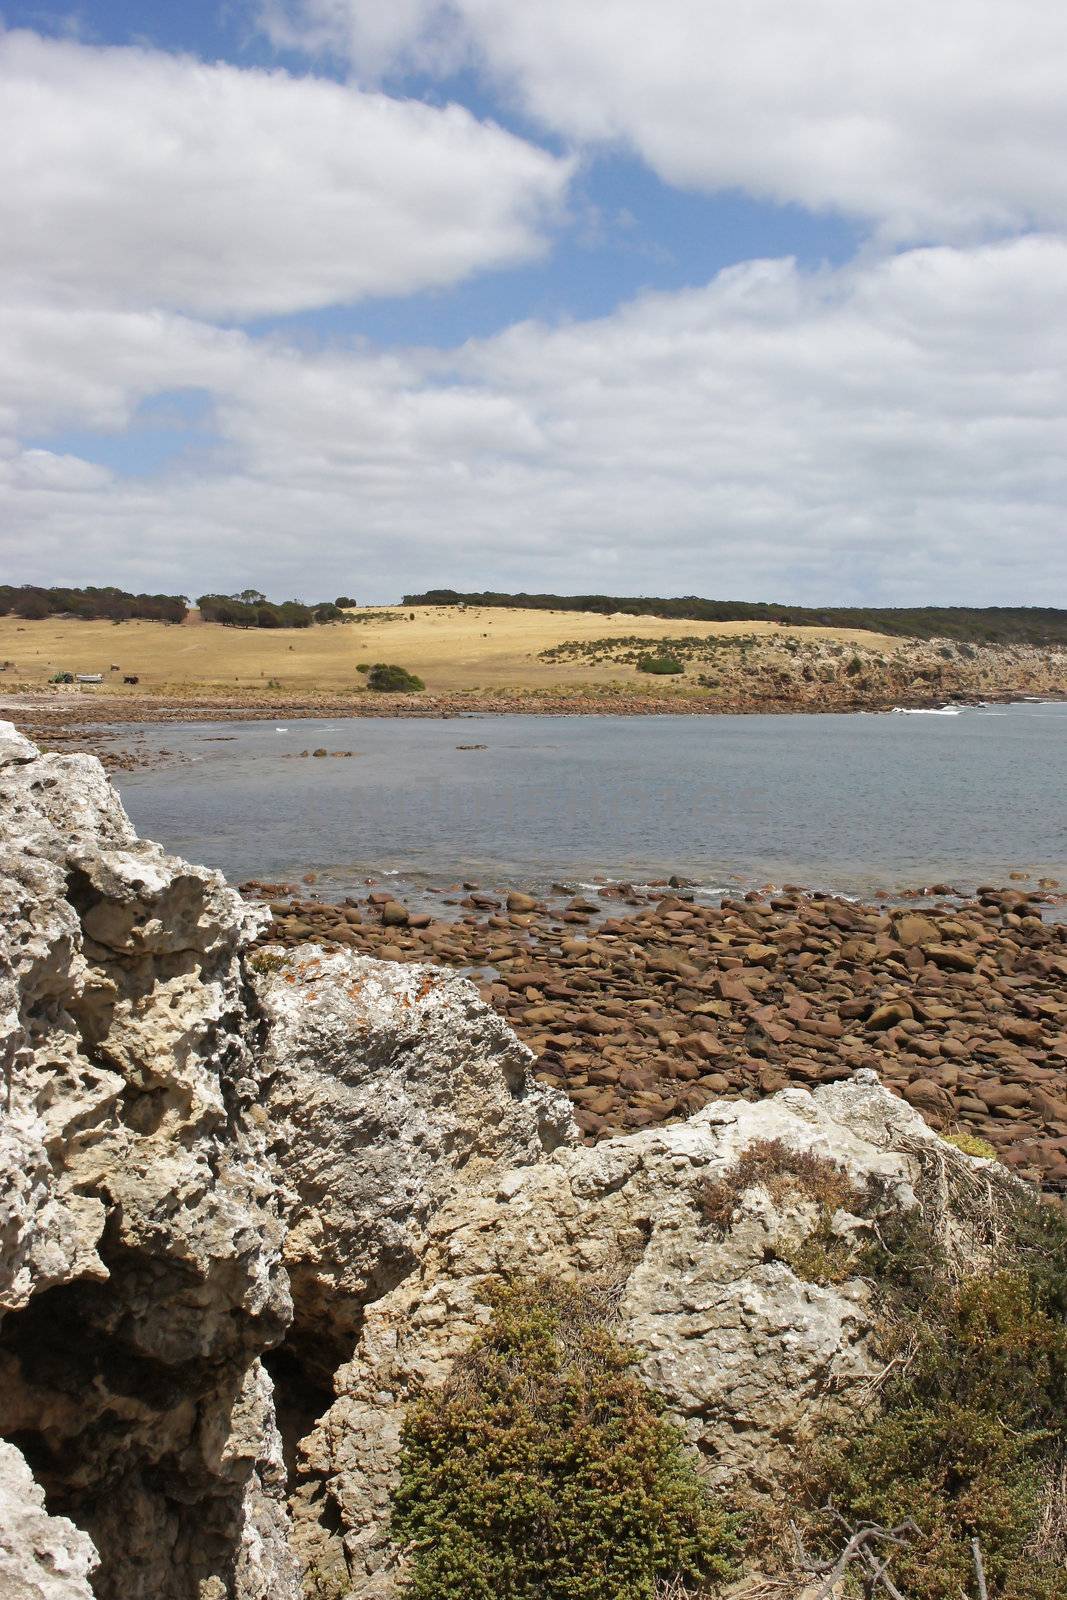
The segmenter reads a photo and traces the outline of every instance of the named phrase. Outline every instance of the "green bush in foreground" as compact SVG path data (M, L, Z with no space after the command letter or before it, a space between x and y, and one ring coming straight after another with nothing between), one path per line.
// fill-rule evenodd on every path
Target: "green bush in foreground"
M368 686L374 690L392 692L411 692L423 690L425 686L423 680L400 666L380 663L372 665L367 676Z
M959 1600L976 1592L971 1540L978 1539L991 1600L1067 1600L1067 1475L1067 1229L1048 1208L1026 1200L1002 1242L1001 1258L1012 1263L1010 1270L985 1272L955 1285L939 1276L936 1245L928 1238L919 1258L908 1252L907 1279L920 1269L925 1284L903 1319L888 1323L882 1354L892 1362L879 1409L853 1423L842 1436L817 1443L804 1469L810 1531L822 1536L827 1552L840 1545L840 1527L816 1508L831 1504L855 1525L868 1521L889 1527L914 1518L920 1535L892 1555L889 1576L909 1600ZM893 1285L907 1303L916 1286L906 1281Z
M650 654L639 656L637 663L637 671L658 675L678 674L684 672L684 665L678 658L668 655L662 655L654 656Z
M633 1375L634 1356L612 1336L585 1295L574 1285L538 1280L497 1288L491 1299L493 1318L442 1388L428 1394L410 1410L405 1424L398 1486L394 1492L392 1532L397 1543L411 1546L412 1572L407 1591L419 1600L652 1600L658 1584L679 1580L702 1590L732 1576L740 1541L735 1521L707 1490L683 1448L681 1436L661 1415L661 1402Z

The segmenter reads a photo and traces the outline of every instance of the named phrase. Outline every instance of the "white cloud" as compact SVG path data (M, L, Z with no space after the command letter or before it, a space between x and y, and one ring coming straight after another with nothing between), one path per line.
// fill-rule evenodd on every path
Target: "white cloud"
M600 320L553 328L530 322L452 352L305 351L171 318L44 310L20 319L0 352L0 413L10 434L61 426L120 427L144 394L192 384L211 390L220 444L214 461L138 479L110 476L78 485L67 466L51 485L11 457L0 472L0 521L18 532L4 567L16 577L137 583L193 589L258 582L275 593L348 591L379 599L431 583L626 592L686 592L793 600L1033 602L1067 584L1063 513L1067 468L1067 239L1034 236L998 246L926 249L808 276L788 261L749 262L688 293L649 295Z
M1067 223L1067 94L1067 7L1054 0L769 0L713 5L704 0L540 0L533 6L506 0L409 0L383 8L377 0L264 0L263 15L277 39L348 53L357 71L372 76L394 67L452 65L464 49L542 124L579 142L620 141L630 146L667 182L706 191L738 186L757 196L849 212L900 238L935 238Z
M539 254L568 182L570 165L455 106L435 108L317 79L245 70L132 48L92 48L17 32L0 34L0 282L8 296L58 299L72 305L183 310L202 316L254 317L455 283L474 272Z
M9 485L17 491L24 491L31 495L38 490L45 491L51 494L95 490L105 487L111 480L111 474L103 467L70 454L62 454L38 448L13 451L0 469Z
M260 0L259 9L262 24L277 45L316 54L340 51L353 60L368 79L375 80L387 74L401 59L406 66L432 71L449 71L461 63L466 48L461 20L447 0L389 0L388 4L355 5L352 0L272 0Z

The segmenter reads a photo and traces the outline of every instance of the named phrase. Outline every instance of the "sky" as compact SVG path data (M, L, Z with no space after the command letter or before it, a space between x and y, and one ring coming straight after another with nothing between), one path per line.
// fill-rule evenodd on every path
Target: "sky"
M89 583L195 595L257 587L276 598L390 600L426 587L704 596L817 604L1067 604L1067 6L1048 0L580 0L87 0L71 9L0 1L0 582Z

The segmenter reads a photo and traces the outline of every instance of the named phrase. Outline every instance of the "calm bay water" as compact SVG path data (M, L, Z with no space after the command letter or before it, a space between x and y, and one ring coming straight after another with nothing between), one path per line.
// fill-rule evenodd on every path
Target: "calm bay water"
M936 715L677 717L471 717L444 721L375 719L171 725L144 735L191 760L179 766L119 775L118 786L138 830L191 859L220 867L230 879L294 879L311 870L337 892L389 871L414 886L465 877L493 884L586 881L598 875L640 882L678 872L712 889L773 880L859 893L943 880L968 889L981 882L1003 883L1012 868L1067 880L1067 704L1027 704ZM299 759L299 751L356 751L349 759Z

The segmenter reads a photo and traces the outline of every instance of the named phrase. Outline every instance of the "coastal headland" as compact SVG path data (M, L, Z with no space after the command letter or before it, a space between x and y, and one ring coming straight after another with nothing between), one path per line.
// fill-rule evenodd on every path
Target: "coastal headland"
M1054 645L901 638L858 629L787 625L771 621L696 621L579 611L436 605L353 609L347 622L304 628L242 629L204 621L193 611L181 625L140 619L117 623L56 616L32 621L0 616L0 704L20 727L47 748L92 748L107 759L112 740L103 736L104 725L334 716L445 717L477 713L654 715L658 714L825 713L935 707L943 703L1067 697L1067 649ZM380 693L366 687L367 667L381 661L400 664L425 682L419 693ZM681 669L662 674L641 669L647 659L669 659Z

